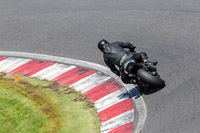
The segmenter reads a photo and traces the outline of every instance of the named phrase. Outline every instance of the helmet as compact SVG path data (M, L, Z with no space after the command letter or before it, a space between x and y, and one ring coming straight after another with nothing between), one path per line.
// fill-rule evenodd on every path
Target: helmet
M104 49L106 45L109 45L109 42L107 40L103 39L98 43L97 47L98 45L99 50L103 52Z

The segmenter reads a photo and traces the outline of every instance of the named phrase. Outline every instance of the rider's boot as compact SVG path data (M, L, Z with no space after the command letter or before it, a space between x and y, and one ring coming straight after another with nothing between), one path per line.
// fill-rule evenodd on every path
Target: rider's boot
M139 89L140 93L144 92L144 88L145 89L143 85L138 85L138 86L140 90Z
M144 91L145 87L144 89L144 84L138 80L137 79L137 84L139 88L140 93L144 92Z

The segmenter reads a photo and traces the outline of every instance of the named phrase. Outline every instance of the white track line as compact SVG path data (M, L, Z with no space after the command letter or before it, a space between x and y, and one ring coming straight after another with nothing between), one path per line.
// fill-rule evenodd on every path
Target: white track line
M104 74L100 72L97 72L84 78L69 86L71 87L75 89L75 90L79 92L84 93L97 86L103 83L111 78L111 77Z
M26 64L28 62L32 60L30 59L18 58L12 57L8 57L8 58L1 61L0 62L0 71L3 72L9 72L21 66L22 65Z
M76 67L77 66L69 65L60 64L57 63L44 69L38 72L31 76L31 77L35 77L41 79L51 80L64 73Z

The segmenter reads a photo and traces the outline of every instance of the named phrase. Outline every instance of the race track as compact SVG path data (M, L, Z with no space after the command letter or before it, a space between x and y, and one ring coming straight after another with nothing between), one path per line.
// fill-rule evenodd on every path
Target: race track
M93 62L104 65L102 55L97 49L96 44L100 39L104 38L110 41L128 41L137 46L137 50L147 52L151 60L158 60L158 70L165 81L167 85L164 89L151 94L145 93L143 97L147 107L148 115L142 133L200 133L200 96L200 87L198 86L200 82L200 66L199 68L200 60L200 1L196 0L122 0L46 0L0 0L0 51L16 51L37 53L60 56Z

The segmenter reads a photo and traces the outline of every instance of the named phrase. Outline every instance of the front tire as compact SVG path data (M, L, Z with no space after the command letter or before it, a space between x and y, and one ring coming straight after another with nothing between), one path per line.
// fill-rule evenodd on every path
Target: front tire
M137 76L145 83L148 84L153 87L159 88L163 88L165 85L165 81L159 77L156 77L152 75L143 69L139 69L137 72Z

